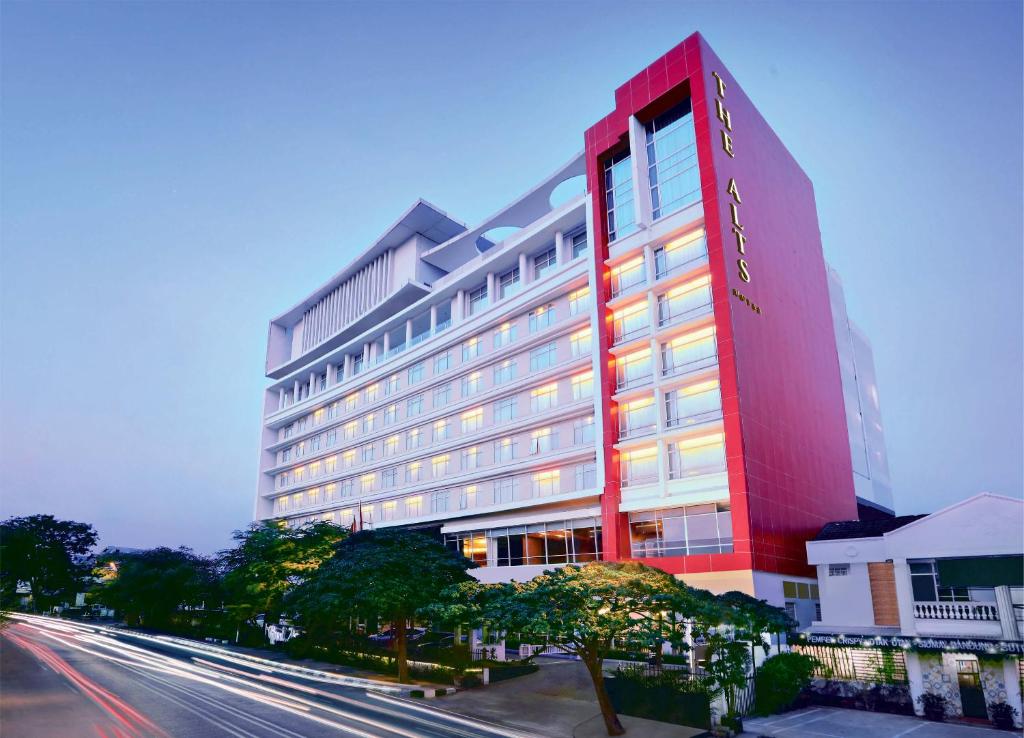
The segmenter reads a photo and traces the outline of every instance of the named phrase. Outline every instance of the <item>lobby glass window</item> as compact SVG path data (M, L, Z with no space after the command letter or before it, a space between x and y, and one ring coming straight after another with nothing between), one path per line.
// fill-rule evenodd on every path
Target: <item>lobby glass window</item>
M503 463L512 461L515 457L515 441L511 438L502 438L494 442L494 463Z
M595 439L595 433L594 416L586 416L588 417L578 419L574 421L574 445L580 446L593 443Z
M487 537L483 531L450 534L445 534L445 545L454 552L474 562L480 566L488 565L487 554Z
M408 369L408 384L412 385L423 380L424 374L424 366L422 362L419 362Z
M653 433L657 428L657 422L656 407L653 396L648 396L635 399L619 405L619 435L621 439Z
M572 258L575 259L585 254L588 250L588 235L585 230L571 236L571 240Z
M712 473L718 473L726 471L725 447L723 434L717 433L712 435L672 442L668 445L669 471L669 479L678 479Z
M439 374L444 372L451 368L451 352L446 352L439 355L434 358L434 374Z
M534 256L534 278L539 279L552 271L556 268L556 251L553 246L548 249Z
M701 199L699 171L697 164L696 142L690 100L688 99L654 119L646 127L646 140L648 163L648 175L653 210L652 215L656 219L676 211Z
M617 358L615 361L618 386L620 389L645 383L651 379L652 373L651 351L648 347Z
M473 337L464 342L462 348L462 362L468 362L474 360L482 355L482 338L478 337Z
M604 170L605 202L606 207L609 241L613 241L636 231L631 155L628 150L606 159Z
M670 391L665 394L666 423L668 427L683 427L704 422L708 420L721 417L721 400L718 380L711 380Z
M482 387L482 375L480 371L475 371L463 377L461 382L462 386L462 395L465 397L472 395L480 391Z
M557 346L555 342L550 342L543 346L533 349L530 354L530 368L532 372L541 371L554 366L557 354Z
M592 335L592 329L588 327L571 334L570 341L571 357L578 358L585 356L590 355L592 345L591 341Z
M595 488L597 484L597 472L595 463L577 464L574 471L575 490L578 491Z
M658 450L656 445L622 452L620 456L620 462L622 486L633 486L657 482L659 477L658 468Z
M494 367L494 384L497 385L509 382L513 380L515 376L515 372L516 364L514 360L509 359L502 362Z
M516 267L501 275L499 279L499 295L501 300L510 297L519 292L521 283L519 269Z
M487 307L488 300L487 289L487 285L485 284L468 293L468 315L474 315Z
M531 390L531 412L536 413L542 412L553 408L557 403L558 386L557 383L551 383Z
M620 295L646 282L646 278L644 256L641 254L613 267L611 271L611 288L613 297Z
M461 429L464 434L478 431L482 429L483 425L483 419L484 415L483 408L478 407L464 412L460 415L461 423Z
M493 341L495 349L510 345L515 340L516 332L516 325L511 322L505 322L496 329L493 334Z
M497 424L509 422L515 418L517 401L517 397L506 397L496 401L493 406L493 422Z
M732 537L731 514L725 505L712 503L674 508L629 513L631 546L633 558L642 558L717 553L727 553L732 551Z
M434 388L433 401L432 407L435 409L446 407L452 401L452 386L450 382Z
M416 395L407 399L407 406L406 417L415 417L423 412L423 395Z
M491 564L499 566L544 565L552 564L583 563L600 560L601 540L600 520L592 518L582 518L568 521L562 520L530 525L445 535L446 545L456 551L463 551L465 537L483 536L494 542L496 558Z
M571 378L572 399L576 402L593 396L593 372L589 371L582 374L577 375Z
M572 316L580 314L589 309L590 305L590 291L589 287L583 287L569 293L568 297L569 307L569 314Z
M550 327L554 321L554 304L550 304L539 307L529 312L529 329L531 333Z
M650 324L648 312L648 303L645 299L630 305L615 310L613 324L615 342L619 343L632 340L648 333L650 329Z
M697 370L713 365L717 360L717 353L714 328L709 327L704 329L677 337L666 343L661 344L663 375L669 376Z
M707 257L707 251L705 233L703 229L695 231L671 240L664 245L657 248L654 253L655 261L656 278L660 279L676 272L684 271L691 266L695 266L697 262Z

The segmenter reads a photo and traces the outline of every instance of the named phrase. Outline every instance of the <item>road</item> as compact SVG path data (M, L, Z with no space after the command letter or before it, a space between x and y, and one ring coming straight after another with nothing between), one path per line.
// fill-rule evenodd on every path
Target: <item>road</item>
M166 639L55 619L17 616L0 631L0 734L14 738L199 738L221 737L296 738L331 736L357 736L361 738L427 738L451 736L465 738L530 738L527 732L447 711L433 700L408 699L387 691L394 685L304 670L178 639Z

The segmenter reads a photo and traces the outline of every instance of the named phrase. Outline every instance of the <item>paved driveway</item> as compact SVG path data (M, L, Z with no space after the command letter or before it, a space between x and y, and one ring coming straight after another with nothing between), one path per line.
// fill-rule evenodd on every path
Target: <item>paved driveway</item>
M988 727L953 723L936 723L913 717L830 707L811 707L789 713L763 718L744 719L744 737L770 736L774 738L896 738L1006 738L1021 732L999 731Z

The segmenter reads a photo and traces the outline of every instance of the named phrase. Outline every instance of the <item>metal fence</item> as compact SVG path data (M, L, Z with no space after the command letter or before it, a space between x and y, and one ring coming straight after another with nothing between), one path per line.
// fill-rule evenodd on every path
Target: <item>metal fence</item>
M818 660L820 664L814 675L821 678L851 681L861 681L888 684L907 684L907 678L905 658L903 651L887 649L836 647L796 644L791 647L794 652L811 656Z

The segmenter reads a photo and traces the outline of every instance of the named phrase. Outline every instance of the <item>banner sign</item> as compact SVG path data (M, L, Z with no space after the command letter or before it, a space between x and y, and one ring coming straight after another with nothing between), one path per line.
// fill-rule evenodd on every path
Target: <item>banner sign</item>
M818 645L831 645L857 647L894 648L922 650L941 650L980 653L1024 654L1024 641L998 641L969 638L926 637L887 636L831 634L816 633L812 634L800 634L801 641Z

